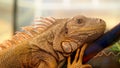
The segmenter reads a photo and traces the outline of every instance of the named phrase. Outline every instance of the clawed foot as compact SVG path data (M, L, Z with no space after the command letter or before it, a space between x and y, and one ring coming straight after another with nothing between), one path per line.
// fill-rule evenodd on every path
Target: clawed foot
M87 46L87 44L86 44L82 46L81 51L79 48L77 51L74 59L71 65L71 57L69 55L68 59L68 63L67 68L92 68L92 66L88 64L82 64L82 61L85 49Z

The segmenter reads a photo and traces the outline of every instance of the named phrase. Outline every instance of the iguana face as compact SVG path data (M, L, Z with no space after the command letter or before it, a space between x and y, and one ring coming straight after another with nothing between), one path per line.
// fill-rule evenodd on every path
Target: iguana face
M102 19L94 18L89 18L84 16L78 15L80 16L76 16L71 19L67 22L66 27L68 31L67 32L67 36L73 39L80 40L80 41L85 40L87 42L93 41L94 40L100 36L100 35L104 33L105 27L105 23Z
M84 16L78 15L80 16L75 16L75 17L64 20L65 21L61 20L61 22L59 24L63 22L65 24L61 24L63 25L61 29L61 26L59 26L59 29L56 29L56 33L57 31L55 38L53 42L53 46L54 50L56 50L60 52L61 52L66 55L70 54L78 48L85 43L91 42L98 38L100 36L104 33L105 27L106 26L104 21L102 19L94 18L89 18Z

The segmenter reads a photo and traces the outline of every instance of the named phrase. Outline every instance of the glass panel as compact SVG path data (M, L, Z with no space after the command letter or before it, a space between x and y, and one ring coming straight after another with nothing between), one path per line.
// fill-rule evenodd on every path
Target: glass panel
M9 1L4 0L0 0L0 43L4 40L6 40L11 37L13 33L12 30L12 23L13 25L12 20L12 14L13 4L13 0L7 0Z
M16 28L17 32L19 30L21 30L21 28L19 28L27 25L30 25L32 23L34 16L34 0L18 0L17 3L17 17Z
M76 3L80 2L84 3L91 2L91 0L71 0L71 3Z
M62 0L42 0L43 3L58 3L62 2Z
M120 0L60 0L63 2L56 3L52 2L55 0L51 0L47 1L49 0L44 1L44 2L39 0L35 0L36 4L35 5L35 16L47 16L62 17L70 17L81 14L87 16L93 17L97 17L101 18L105 20L107 24L107 28L108 30L110 29L118 23L120 18L120 12L119 14L120 8Z

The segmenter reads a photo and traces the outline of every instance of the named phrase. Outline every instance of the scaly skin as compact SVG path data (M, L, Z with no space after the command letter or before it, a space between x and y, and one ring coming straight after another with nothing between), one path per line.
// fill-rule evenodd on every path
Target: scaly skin
M73 52L79 48L81 48L83 44L88 43L93 41L103 34L105 29L105 23L103 20L95 18L90 18L83 16L79 15L72 18L60 19L56 19L56 21L52 26L48 28L43 32L36 36L31 39L33 40L26 40L21 42L21 43L7 49L2 51L0 54L0 68L61 68L61 67L64 62L66 57L67 57Z

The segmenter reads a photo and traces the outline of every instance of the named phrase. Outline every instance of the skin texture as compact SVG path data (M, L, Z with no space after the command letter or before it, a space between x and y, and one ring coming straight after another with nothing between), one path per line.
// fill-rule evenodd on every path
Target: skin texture
M105 29L105 22L101 19L94 18L90 18L83 16L79 15L72 18L59 19L55 19L54 23L48 19L44 20L43 19L44 23L46 20L53 23L51 25L39 33L35 34L35 32L30 32L29 30L30 34L24 36L28 36L31 34L34 36L32 37L30 36L32 38L25 40L21 41L18 45L18 41L13 47L8 48L4 50L0 53L0 68L61 68L61 67L64 62L66 57L67 57L73 52L76 50L78 49L78 51L79 52L79 49L77 48L81 48L82 47L82 50L81 49L82 54L83 54L86 47L86 44L85 47L81 45L88 43L93 41L103 34ZM79 63L75 63L77 64L68 64L68 68L69 68L72 66L76 68L76 65L77 65L79 65ZM81 60L80 58L80 66L82 65L82 68L85 68L83 67L88 65L83 65L81 64ZM78 53L76 54L77 56L78 54ZM67 61L70 62L70 61L71 60ZM90 67L89 64L88 66ZM68 59L70 59L69 57ZM28 29L27 30L28 32Z

